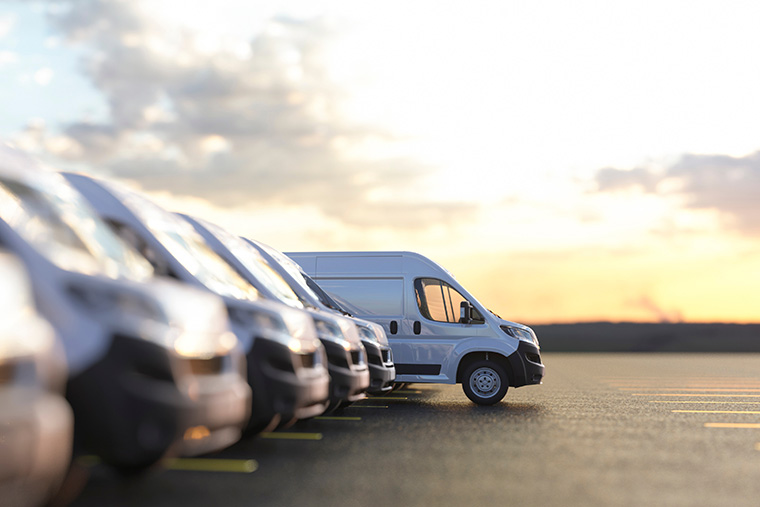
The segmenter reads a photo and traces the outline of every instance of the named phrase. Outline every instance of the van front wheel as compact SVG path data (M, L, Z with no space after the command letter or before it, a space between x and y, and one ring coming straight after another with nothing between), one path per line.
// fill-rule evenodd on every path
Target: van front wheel
M464 374L462 385L464 391L468 398L475 403L481 405L492 405L502 400L507 393L509 382L508 377L503 367L494 362L485 360L475 362L468 366Z

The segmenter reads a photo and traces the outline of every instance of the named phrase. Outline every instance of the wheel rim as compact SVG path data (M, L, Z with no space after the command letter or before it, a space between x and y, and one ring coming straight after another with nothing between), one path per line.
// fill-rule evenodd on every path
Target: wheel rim
M490 368L486 367L480 367L470 377L469 385L473 393L483 398L488 398L493 396L500 390L501 384L501 379L497 372Z

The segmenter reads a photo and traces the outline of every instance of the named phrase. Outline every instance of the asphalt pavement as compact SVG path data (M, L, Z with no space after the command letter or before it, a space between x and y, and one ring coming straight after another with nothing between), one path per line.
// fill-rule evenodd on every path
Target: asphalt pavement
M760 354L548 354L543 355L547 370L544 385L510 389L504 401L490 408L473 405L458 386L414 384L385 397L369 398L328 417L298 423L287 430L244 440L226 451L197 460L177 460L141 476L124 479L92 459L81 461L78 469L80 489L73 506L133 505L150 506L424 506L433 505L652 506L760 506Z

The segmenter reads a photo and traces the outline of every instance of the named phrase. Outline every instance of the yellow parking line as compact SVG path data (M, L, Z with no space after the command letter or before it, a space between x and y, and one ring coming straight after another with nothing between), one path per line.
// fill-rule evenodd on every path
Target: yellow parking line
M386 406L366 405L364 405L352 404L344 409L358 408L362 408L367 409L367 408L372 409L386 409L390 407Z
M760 451L760 442L755 444L755 450Z
M319 417L314 417L315 420L324 420L345 421L360 421L361 417L338 416L317 416Z
M246 460L228 459L207 459L175 458L173 459L167 459L163 461L163 466L170 470L193 471L225 472L252 473L258 469L258 463L254 460L250 459Z
M760 414L760 411L741 411L719 410L673 410L670 412L677 413L713 413L734 414Z
M398 390L396 391L392 391L396 394L420 394L423 392L419 390Z
M381 396L371 396L366 398L366 400L388 400L392 401L401 400L408 400L408 398L406 397L401 397Z
M712 428L732 428L736 429L740 428L747 429L760 429L760 423L705 423L703 427Z
M749 395L737 394L733 395L725 394L700 394L678 393L630 393L634 396L642 396L683 397L715 397L738 398L760 398L760 395Z
M324 436L320 433L309 433L287 432L263 432L258 435L262 438L267 439L298 440L321 440Z
M704 400L697 401L693 400L650 400L649 403L658 403L681 404L728 404L755 405L760 404L760 401L733 401L711 400L706 401Z
M161 464L165 469L181 471L235 472L240 473L252 473L258 469L258 464L255 460L249 459L244 460L228 459L179 458L167 458L162 460ZM77 458L76 461L79 465L90 467L98 465L102 462L100 457L93 455L84 455Z

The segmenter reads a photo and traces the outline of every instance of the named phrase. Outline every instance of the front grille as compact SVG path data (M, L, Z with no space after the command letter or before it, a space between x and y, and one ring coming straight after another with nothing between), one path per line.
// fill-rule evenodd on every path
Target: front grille
M312 354L306 354L300 355L301 363L302 366L306 368L313 368L315 365L315 353L310 353Z
M382 359L384 363L388 363L392 360L392 356L390 348L386 350L381 350L382 355Z
M381 358L381 355L371 353L368 349L368 351L367 358L369 363L374 365L381 366L383 362Z
M11 383L15 375L15 371L16 369L14 364L9 364L0 364L0 385L4 384Z
M360 364L363 362L362 359L362 354L360 350L352 350L351 353L352 364Z
M189 359L191 373L197 375L211 375L220 373L222 370L222 357L216 357L209 359Z

